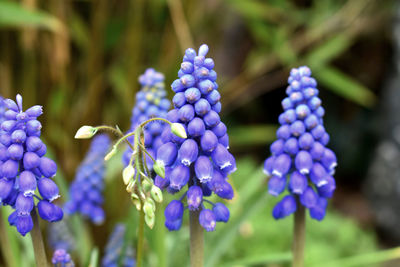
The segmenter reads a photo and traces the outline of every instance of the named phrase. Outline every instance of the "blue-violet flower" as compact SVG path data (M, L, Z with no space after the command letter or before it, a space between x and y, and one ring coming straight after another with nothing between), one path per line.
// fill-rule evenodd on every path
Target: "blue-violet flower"
M66 250L62 249L58 249L56 250L55 250L52 258L52 262L55 267L73 267L75 266L74 263L71 258L70 254L68 254Z
M126 229L125 225L121 224L117 224L114 229L109 239L105 249L104 257L102 258L102 262L101 267L112 267L116 266L129 267L135 267L136 263L134 256L134 251L132 245L129 243L124 245L124 242L130 242L125 237L126 233ZM119 266L119 260L121 261Z
M233 189L227 180L228 175L236 170L235 159L229 151L229 140L226 126L220 119L219 113L221 109L220 97L216 81L217 75L214 69L214 61L206 56L208 52L208 46L204 44L199 47L198 54L192 47L186 50L181 67L178 73L179 78L174 81L171 86L175 94L173 98L174 109L168 112L167 119L173 123L181 123L185 128L187 135L186 139L178 137L171 133L170 127L166 126L161 136L163 145L159 147L156 154L157 162L165 166L165 178L156 175L155 184L173 194L178 192L187 185L188 189L179 200L172 200L165 209L165 226L171 231L180 229L184 211L187 207L190 211L200 210L199 223L207 231L215 230L216 222L227 222L229 218L229 211L223 203L213 203L205 198L214 193L223 199L233 199ZM186 207L184 207L183 200L186 196ZM210 205L211 209L206 209L205 204Z
M70 200L65 205L65 213L72 214L76 212L91 220L95 224L102 224L104 220L105 216L102 205L104 201L103 196L105 170L104 157L109 149L111 141L107 135L101 134L94 137L89 150L84 160L81 164L77 171L75 179L70 188Z
M300 204L309 209L310 215L313 219L322 220L326 214L327 199L331 198L336 187L335 180L333 176L337 162L335 153L325 146L329 143L329 136L323 125L323 118L325 111L318 96L317 82L311 75L311 71L307 66L292 69L288 80L289 84L286 91L287 96L282 102L283 112L279 117L280 126L276 133L278 139L270 145L270 150L272 155L264 161L264 172L270 177L268 183L268 192L274 196L278 196L288 189L289 194L283 197L281 201L277 203L273 210L274 219L280 219L294 213Z
M132 111L131 123L131 127L129 132L133 132L139 124L150 119L155 117L166 118L166 114L170 107L170 102L166 97L166 92L164 88L164 75L149 67L139 78L139 82L141 85L141 90L136 95L136 104ZM147 124L144 131L144 139L147 152L154 157L158 147L162 144L161 135L165 127L165 123L158 121L154 121ZM123 156L123 161L125 166L128 165L132 154L132 149L128 147ZM149 169L152 170L153 163L149 158L146 162ZM133 136L127 139L133 144Z
M46 152L46 145L40 140L41 128L41 123L36 119L43 113L42 107L37 105L23 111L22 104L22 97L18 94L16 98L16 102L10 99L3 100L6 107L4 115L5 119L1 124L0 141L0 202L4 205L9 205L15 209L8 219L10 224L16 227L19 233L24 236L33 229L33 224L31 213L35 205L34 197L38 200L36 206L39 214L42 219L52 222L61 220L63 216L63 210L52 202L59 197L59 191L57 186L51 178L55 176L57 170L57 166L55 162L45 156Z

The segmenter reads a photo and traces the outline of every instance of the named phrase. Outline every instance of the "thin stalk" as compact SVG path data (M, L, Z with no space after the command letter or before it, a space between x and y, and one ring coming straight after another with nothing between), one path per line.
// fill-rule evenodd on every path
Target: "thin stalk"
M158 259L157 266L162 267L166 267L167 265L167 256L165 243L166 229L163 222L164 218L163 211L163 207L162 203L157 203L156 210L155 236L156 241L155 244L155 249Z
M136 266L138 267L142 267L143 255L144 232L144 225L145 221L144 217L145 215L143 209L143 201L145 201L140 196L141 208L139 212L139 217L138 236L137 243ZM137 152L136 154L135 163L139 172L144 172L144 168L142 160L143 154L142 150L140 149L139 148L141 132L141 127L138 127L135 131L135 141L134 145ZM139 180L137 184L138 184L139 187L141 185L141 181ZM138 176L139 178L137 179L140 179L140 175Z
M294 215L294 228L293 251L293 261L292 266L295 267L303 267L304 265L304 259L305 237L305 209L303 205L302 206L298 200L297 202L297 206L298 206L297 210Z
M37 214L35 208L34 208L31 213L32 218L33 222L33 228L31 232L31 236L34 250L36 265L37 266L45 267L49 265L48 264L44 245L40 228Z
M144 220L145 215L143 209L143 207L139 212L139 225L138 234L137 253L137 261L136 265L137 267L141 267L142 266L143 258L143 252L144 230L145 218Z
M190 257L191 267L203 267L204 251L204 242L203 229L199 223L199 215L200 211L191 211L189 212L190 226Z

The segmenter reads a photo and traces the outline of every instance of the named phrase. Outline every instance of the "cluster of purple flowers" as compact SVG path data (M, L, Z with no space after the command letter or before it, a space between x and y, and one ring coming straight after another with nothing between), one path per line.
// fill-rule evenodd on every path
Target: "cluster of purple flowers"
M66 250L62 249L57 249L56 251L55 249L52 259L52 263L57 267L73 267L75 266L74 263L71 258L70 254L68 254Z
M0 95L0 126L1 124L5 119L5 116L4 116L6 109L6 107L4 101L2 100L4 100ZM1 128L0 130L1 132Z
M62 249L66 250L67 251L71 251L75 249L76 243L75 239L71 230L68 223L69 221L64 218L63 220L50 224L49 228L48 229L48 236L47 234L49 244L53 250Z
M179 200L174 200L170 202L165 211L165 225L170 231L180 229L184 210L183 198L186 197L187 207L190 211L200 210L199 221L200 225L208 231L213 231L218 221L227 222L229 218L229 210L223 203L214 204L204 198L214 193L223 199L232 199L234 193L232 187L227 180L227 175L236 170L235 158L228 152L229 140L226 126L220 119L219 113L221 109L220 97L216 81L217 75L214 69L214 60L205 57L208 52L208 46L204 44L199 47L198 55L192 47L186 50L181 67L178 73L179 78L172 83L172 90L176 93L173 99L174 109L168 112L167 119L173 123L181 123L185 128L188 138L184 139L172 134L169 125L165 128L161 136L163 144L157 151L157 162L165 167L165 178L156 175L155 184L173 194L179 192L184 186L188 185L188 189ZM205 208L204 201L211 205L211 209Z
M107 135L103 134L95 136L92 142L89 150L84 160L78 169L76 175L74 182L70 185L70 200L65 205L65 213L72 214L77 212L89 219L95 224L99 224L103 223L105 216L102 206L104 201L103 197L105 169L104 158L110 146L111 141Z
M289 84L286 92L287 96L282 102L283 112L279 117L280 127L277 131L277 140L271 144L270 149L272 155L264 162L264 171L267 175L271 176L268 183L269 193L274 196L278 196L288 188L289 194L283 197L273 209L273 216L277 219L285 217L296 211L298 203L309 209L310 215L313 219L322 220L325 215L327 204L327 199L331 198L336 187L333 176L337 163L335 153L325 146L329 143L329 136L323 125L323 117L325 112L318 94L317 83L315 79L311 77L311 71L307 66L292 69L288 80Z
M3 101L6 107L4 115L4 120L1 124L0 141L0 202L4 205L11 205L15 210L8 218L10 225L16 226L19 233L26 235L33 227L33 222L30 214L35 207L34 197L38 200L36 205L40 216L43 219L52 222L61 220L63 216L63 210L52 202L59 197L59 191L57 186L51 178L56 175L57 166L54 161L44 156L46 153L46 145L40 140L41 128L41 124L37 119L43 112L41 106L34 106L24 111L22 107L22 97L17 95L16 102L10 99L6 99ZM34 192L38 189L38 193Z
M134 256L134 252L133 248L130 244L124 245L124 242L128 242L128 240L125 240L126 228L123 224L117 224L114 229L109 239L105 249L105 254L102 260L102 267L115 267L119 266L124 267L135 267L136 263Z
M136 94L136 104L132 111L131 124L130 132L133 132L139 124L151 118L156 117L165 118L170 106L170 102L166 97L166 92L164 88L164 75L149 67L139 78L139 82L143 88ZM158 148L162 143L160 136L166 124L157 120L146 125L144 133L144 138L146 150L154 157ZM123 156L123 161L125 165L128 165L132 154L132 150L129 146ZM152 169L153 164L151 160L147 159L146 161L149 168ZM133 137L127 139L133 144Z

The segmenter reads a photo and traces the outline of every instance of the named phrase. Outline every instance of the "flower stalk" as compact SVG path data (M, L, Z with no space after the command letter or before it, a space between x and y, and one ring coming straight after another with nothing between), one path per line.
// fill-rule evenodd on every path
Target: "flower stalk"
M36 266L40 266L47 267L48 265L45 249L41 232L38 218L35 207L31 212L32 219L33 223L33 228L31 232L32 243L33 245L36 264Z
M205 264L203 264L204 254L204 238L203 229L200 224L199 221L199 217L200 211L198 210L196 211L191 211L189 212L190 228L190 259L191 267L201 267Z
M295 267L303 267L304 265L304 259L305 237L305 207L299 203L298 204L298 208L294 215L294 229L293 250L293 261L292 266Z

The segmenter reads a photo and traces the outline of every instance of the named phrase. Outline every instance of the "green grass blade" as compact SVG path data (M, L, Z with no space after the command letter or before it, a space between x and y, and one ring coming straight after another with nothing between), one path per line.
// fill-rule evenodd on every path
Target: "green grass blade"
M275 133L278 127L274 125L246 125L244 126L238 126L230 129L229 131L230 141L233 147L253 145L263 145L272 142L275 138Z
M15 2L5 1L0 1L0 27L20 27L24 26L45 28L52 31L60 31L63 27L62 23L55 17L42 11L36 10L35 11L26 9L21 5Z
M313 74L320 83L328 88L337 94L349 100L366 107L371 107L375 104L376 100L376 96L367 88L352 78L333 67L326 66L326 67L314 69Z
M240 266L246 266L271 264L282 263L290 262L292 259L292 253L290 252L282 252L284 253L280 253L263 255L254 256L249 258L245 258L240 260L230 262L220 265L221 267Z

